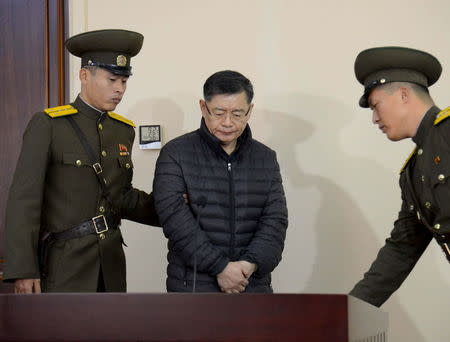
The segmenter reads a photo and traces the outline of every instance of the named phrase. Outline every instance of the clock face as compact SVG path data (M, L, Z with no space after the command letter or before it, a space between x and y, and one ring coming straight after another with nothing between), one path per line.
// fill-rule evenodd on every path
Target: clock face
M139 126L139 148L145 150L150 149L160 149L162 145L161 142L161 129L160 125L146 125L142 126Z
M146 144L156 142L160 142L161 140L160 129L160 125L147 125L145 126L140 126L140 144Z

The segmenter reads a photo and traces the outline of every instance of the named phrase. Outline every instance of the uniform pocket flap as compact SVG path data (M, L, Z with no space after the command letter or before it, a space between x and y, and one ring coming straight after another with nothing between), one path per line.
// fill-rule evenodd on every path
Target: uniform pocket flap
M130 156L121 156L117 158L119 159L118 160L120 167L129 169L134 167Z
M433 187L442 184L448 183L448 180L450 176L449 168L444 166L446 165L438 165L440 166L434 168L430 173L428 177L430 177L430 183Z
M78 166L90 166L91 164L88 159L87 155L78 153L70 153L66 152L64 153L63 154L63 164L68 164Z

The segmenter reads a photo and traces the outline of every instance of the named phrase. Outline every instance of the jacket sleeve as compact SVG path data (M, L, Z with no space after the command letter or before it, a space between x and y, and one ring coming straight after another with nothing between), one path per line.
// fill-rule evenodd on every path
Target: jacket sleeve
M240 259L256 264L258 268L256 274L264 275L272 272L281 260L288 223L288 213L286 205L286 200L282 184L282 180L278 163L276 160L276 155L274 155L274 166L271 184L263 211L258 223L258 229Z
M378 307L382 305L401 285L412 270L432 239L432 236L428 229L418 220L414 213L407 210L407 206L405 201L403 201L402 208L392 230L390 237L386 240L385 244L380 250L375 260L368 271L364 275L363 279L358 282L349 294Z
M149 194L132 186L133 172L131 168L128 175L127 184L124 190L121 203L121 217L133 221L158 227L161 227L155 208L154 201L152 192ZM132 134L130 148L133 144L135 134L134 129L131 129Z
M122 209L122 218L141 223L157 227L161 227L155 208L154 201L152 192L149 194L143 191L133 188L130 184L130 188L128 188L124 194L124 199Z
M9 194L6 212L5 243L5 264L4 277L5 281L13 281L17 279L36 279L40 278L39 266L37 253L41 216L46 174L50 153L50 146L52 133L50 120L44 113L38 113L33 116L26 129L23 138L22 146Z
M199 209L195 203L197 199L189 197L189 204L186 204L182 194L188 193L181 166L178 161L175 146L172 144L168 144L162 149L156 164L154 183L154 193L156 210L158 214L163 227L163 231L169 242L169 248L182 257L186 265L193 267L194 252L197 252L197 265L198 271L216 275L223 271L229 261L227 257L216 247L212 244L206 234L197 223L196 217L194 216L193 209ZM197 236L197 245L195 242L195 233Z

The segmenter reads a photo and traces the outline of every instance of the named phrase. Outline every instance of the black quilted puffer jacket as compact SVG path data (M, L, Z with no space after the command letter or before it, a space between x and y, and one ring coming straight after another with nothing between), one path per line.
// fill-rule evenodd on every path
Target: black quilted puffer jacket
M157 161L153 189L156 209L161 221L164 233L168 240L167 291L186 292L192 291L194 252L197 259L197 278L196 289L200 292L220 292L216 277L230 261L244 260L257 264L257 270L250 279L245 292L272 292L271 281L271 274L281 259L288 222L286 202L278 163L274 151L252 138L251 131L248 125L238 140L236 149L230 156L223 150L218 139L210 133L202 119L200 129L174 139L163 147ZM187 205L181 195L188 193L189 202Z

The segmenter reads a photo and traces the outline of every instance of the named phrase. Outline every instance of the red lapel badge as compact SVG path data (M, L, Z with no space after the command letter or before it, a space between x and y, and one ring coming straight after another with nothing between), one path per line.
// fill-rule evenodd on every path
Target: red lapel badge
M129 153L126 146L123 144L119 144L119 151L121 156L129 155Z

